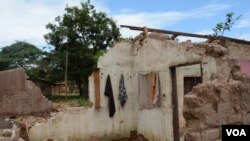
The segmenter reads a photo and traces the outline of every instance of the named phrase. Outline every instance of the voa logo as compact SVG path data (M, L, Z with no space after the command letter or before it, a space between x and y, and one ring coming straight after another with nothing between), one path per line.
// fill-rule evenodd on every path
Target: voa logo
M246 136L246 133L244 129L238 130L240 129L226 129L226 132L228 136L232 136L230 135L237 136Z

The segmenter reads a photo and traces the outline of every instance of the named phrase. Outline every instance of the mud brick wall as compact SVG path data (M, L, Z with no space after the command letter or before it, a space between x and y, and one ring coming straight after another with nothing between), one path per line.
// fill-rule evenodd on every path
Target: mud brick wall
M21 68L17 68L19 69L16 69L5 71L0 72L0 116L7 115L23 115L28 114L45 112L50 110L53 108L53 104L47 99L44 97L39 87L35 85L32 81L27 80L27 77L25 71Z
M229 82L216 82L204 83L197 86L193 88L193 90L184 97L184 106L183 113L186 120L186 127L184 135L184 141L212 141L221 140L221 125L226 124L250 124L250 77L241 75L237 75L239 76L233 80L229 80Z

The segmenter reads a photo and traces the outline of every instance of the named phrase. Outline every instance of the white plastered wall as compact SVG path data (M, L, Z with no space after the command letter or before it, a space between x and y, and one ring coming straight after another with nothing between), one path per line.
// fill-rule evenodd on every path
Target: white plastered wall
M47 123L43 123L32 127L29 133L32 141L39 141L48 138L52 138L56 140L88 140L90 136L97 136L109 139L125 136L129 136L130 131L135 130L139 133L142 133L145 137L151 141L173 141L173 125L172 84L170 72L170 67L176 65L197 62L202 62L203 72L203 81L213 81L213 74L217 74L222 68L217 66L218 60L213 57L205 55L204 48L197 48L190 43L191 48L184 44L179 43L175 41L146 38L142 42L142 46L139 45L139 41L133 42L124 41L116 44L102 57L98 60L98 68L100 68L100 79L101 109L95 109L94 106L90 108L80 108L78 111L74 110L59 113L56 117L51 118ZM142 110L139 108L137 90L138 88L137 73L159 72L161 89L162 106L154 109ZM111 119L108 114L108 98L103 95L107 74L110 74L116 108L116 113ZM118 98L119 80L122 72L124 76L128 99L124 108L121 108ZM89 76L89 91L90 101L95 102L93 76ZM178 101L183 101L183 97L179 97ZM179 112L183 109L179 104ZM245 58L249 58L249 57L243 54ZM228 58L221 58L225 60Z

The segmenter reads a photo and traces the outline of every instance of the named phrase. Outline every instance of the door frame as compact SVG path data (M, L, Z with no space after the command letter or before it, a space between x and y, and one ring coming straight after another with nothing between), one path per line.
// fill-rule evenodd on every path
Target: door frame
M203 74L202 63L201 61L197 61L195 62L181 64L170 66L170 72L172 83L172 98L173 114L173 131L174 141L180 141L180 134L179 130L180 132L179 121L179 113L178 100L177 85L176 72L176 68L180 67L193 65L198 64L200 64L201 74L201 79L203 83Z

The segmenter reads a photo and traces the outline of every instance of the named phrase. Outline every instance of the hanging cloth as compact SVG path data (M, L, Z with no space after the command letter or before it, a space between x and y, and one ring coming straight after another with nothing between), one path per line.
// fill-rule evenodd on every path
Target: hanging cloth
M154 88L153 103L154 107L160 107L161 103L160 98L160 84L159 75L157 74L156 73L153 81L155 82L154 85L155 83Z
M109 114L110 117L113 117L115 113L116 112L114 99L113 94L112 86L110 78L110 76L108 75L106 80L106 84L105 88L104 95L108 97Z
M121 106L124 107L125 104L128 98L127 93L126 95L126 90L124 80L123 74L121 74L121 76L119 84L119 94L118 98L120 101Z
M156 91L156 73L152 72L154 73L151 73L152 79L152 92L151 97L153 101L155 99Z

